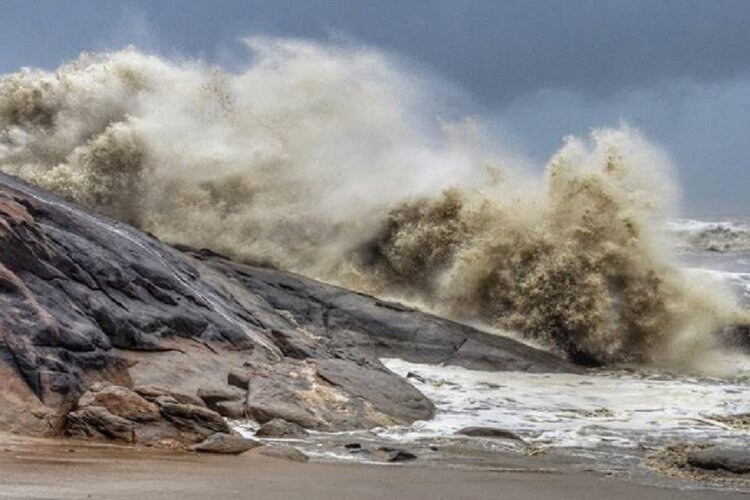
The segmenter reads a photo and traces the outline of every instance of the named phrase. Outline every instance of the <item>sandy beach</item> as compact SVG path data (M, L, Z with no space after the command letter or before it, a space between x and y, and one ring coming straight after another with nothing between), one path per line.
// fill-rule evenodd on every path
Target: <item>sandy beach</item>
M747 494L704 490L679 490L638 484L596 474L555 470L540 470L520 459L515 466L490 470L466 470L442 467L421 467L417 465L372 465L309 463L303 464L265 457L253 452L236 457L185 454L65 441L32 440L6 436L0 440L0 498L5 499L177 499L282 498L288 500L380 499L389 498L445 500L466 499L580 500L669 499L724 499L747 498Z

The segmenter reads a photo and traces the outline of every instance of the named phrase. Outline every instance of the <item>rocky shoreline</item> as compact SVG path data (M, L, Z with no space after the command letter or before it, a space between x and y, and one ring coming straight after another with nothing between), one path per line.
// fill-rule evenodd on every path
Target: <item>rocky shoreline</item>
M35 435L69 435L160 443L163 437L190 447L205 431L174 432L177 419L252 418L262 424L278 417L311 430L338 431L408 423L433 416L433 404L403 379L386 370L378 358L397 357L418 362L453 364L472 368L542 372L580 371L578 367L549 353L416 310L281 271L238 264L209 251L170 247L128 226L91 213L5 175L0 175L0 302L0 372L8 382L0 392L0 430ZM103 413L97 384L108 384L143 408L134 420L115 412ZM142 387L158 385L164 393L154 398L143 393ZM178 393L191 401L166 401ZM161 432L143 430L157 426Z
M585 373L585 369L550 353L411 308L279 270L240 264L211 251L169 246L133 228L87 211L0 173L0 376L5 382L0 390L0 432L39 437L72 438L175 450L238 455L258 447L268 456L299 462L309 460L304 447L294 448L295 440L310 443L309 433L353 431L407 424L434 417L436 406L406 379L389 371L379 359L397 358L416 363L452 365L474 370L540 373ZM331 444L358 458L381 463L410 462L488 467L505 457L488 454L473 446L423 444L407 449L376 439L366 442L330 437ZM506 441L514 454L529 455L521 439L502 428L472 428L459 433L470 439ZM711 460L685 459L690 467L727 469L722 464L743 462L742 452L734 450L728 461L714 455ZM261 425L254 436L240 436L227 420L251 420ZM726 473L738 475L744 471L726 469Z

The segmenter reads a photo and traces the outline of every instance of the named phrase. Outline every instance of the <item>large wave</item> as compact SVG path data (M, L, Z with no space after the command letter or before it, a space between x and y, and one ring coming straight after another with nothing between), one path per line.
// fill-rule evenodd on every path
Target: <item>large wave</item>
M569 138L550 162L542 179L523 169L513 157L486 146L480 124L470 119L452 124L436 118L442 95L430 79L405 69L403 64L375 50L255 37L247 41L254 57L241 72L228 73L195 60L171 61L131 49L96 55L86 54L53 72L26 70L4 76L0 82L0 168L93 209L135 225L167 241L211 248L245 261L270 264L365 291L400 297L454 317L516 331L583 360L688 364L714 346L714 333L739 320L732 298L718 286L680 271L672 262L661 234L676 199L668 157L629 127L596 131L586 140Z

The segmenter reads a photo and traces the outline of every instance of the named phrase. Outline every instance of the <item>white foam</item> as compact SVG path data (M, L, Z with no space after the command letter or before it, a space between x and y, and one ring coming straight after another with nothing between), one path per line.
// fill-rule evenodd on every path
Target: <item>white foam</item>
M413 426L382 430L382 434L391 438L410 441L418 438L450 435L467 426L486 426L503 428L517 433L530 443L541 446L574 447L596 447L604 445L619 447L656 446L678 441L707 443L724 441L736 444L750 444L750 433L731 428L713 419L718 416L750 412L750 400L747 396L747 387L741 383L711 379L658 377L632 373L568 374L533 374L518 372L486 372L466 370L462 368L414 364L394 359L383 360L389 369L403 376L410 372L419 376L407 379L433 401L439 411L433 420L416 422Z

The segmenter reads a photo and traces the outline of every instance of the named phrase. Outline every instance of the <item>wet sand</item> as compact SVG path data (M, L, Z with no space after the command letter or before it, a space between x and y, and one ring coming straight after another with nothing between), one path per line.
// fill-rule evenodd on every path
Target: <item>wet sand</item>
M517 466L492 470L464 470L452 468L393 465L366 465L313 463L301 464L261 456L253 451L238 457L181 454L107 446L94 446L73 442L19 439L0 436L0 499L79 499L200 500L245 498L259 499L276 498L288 500L383 499L444 499L603 500L733 499L748 498L747 494L701 490L681 490L642 485L590 473L536 470L521 459Z

